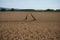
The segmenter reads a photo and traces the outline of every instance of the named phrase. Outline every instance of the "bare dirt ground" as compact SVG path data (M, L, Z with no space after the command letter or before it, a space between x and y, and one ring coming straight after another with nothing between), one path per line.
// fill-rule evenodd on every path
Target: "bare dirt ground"
M0 40L60 40L60 17L59 19L60 15L60 12L0 12ZM31 14L32 14L32 15L31 16Z

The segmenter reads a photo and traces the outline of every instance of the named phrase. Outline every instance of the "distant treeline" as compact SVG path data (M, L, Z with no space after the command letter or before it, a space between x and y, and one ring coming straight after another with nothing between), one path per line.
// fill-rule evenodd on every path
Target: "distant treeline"
M4 8L0 8L0 11L30 11L41 12L51 11L55 12L53 11L58 12L60 12L60 9L55 9L57 10L52 9L40 10L28 9L16 9L12 8L10 9Z

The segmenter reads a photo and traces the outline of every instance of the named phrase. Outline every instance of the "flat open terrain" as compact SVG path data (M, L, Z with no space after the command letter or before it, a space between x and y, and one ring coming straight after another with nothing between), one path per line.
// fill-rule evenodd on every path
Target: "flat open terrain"
M60 40L60 12L0 12L0 40Z

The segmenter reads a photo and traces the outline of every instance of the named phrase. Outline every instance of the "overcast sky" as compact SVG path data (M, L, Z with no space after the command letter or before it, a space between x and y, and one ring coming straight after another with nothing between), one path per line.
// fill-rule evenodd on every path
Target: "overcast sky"
M60 0L0 0L0 7L13 8L26 9L49 9L47 8L52 9L60 9Z

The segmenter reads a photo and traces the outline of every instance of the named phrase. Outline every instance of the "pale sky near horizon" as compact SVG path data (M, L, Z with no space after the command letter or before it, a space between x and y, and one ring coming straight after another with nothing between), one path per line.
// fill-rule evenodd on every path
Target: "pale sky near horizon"
M23 9L60 9L60 0L0 0L0 7L10 8L14 8Z

